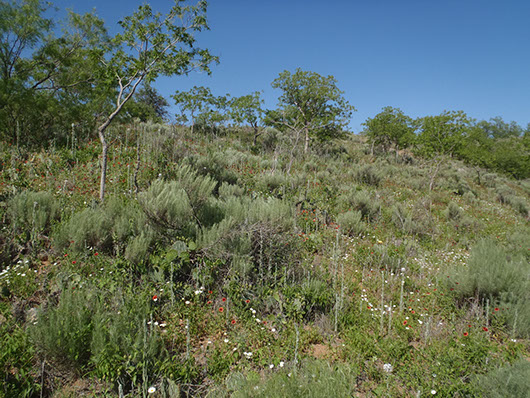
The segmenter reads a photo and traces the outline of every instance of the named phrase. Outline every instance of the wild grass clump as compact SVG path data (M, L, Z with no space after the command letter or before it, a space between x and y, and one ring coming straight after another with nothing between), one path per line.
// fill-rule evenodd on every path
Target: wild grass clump
M470 300L480 303L485 306L486 311L496 308L495 315L511 330L513 335L524 336L530 336L530 278L530 264L523 256L513 255L491 240L483 240L473 247L466 267L461 267L454 270L454 274L448 280L449 287L453 290L455 299L462 304Z
M482 376L477 377L475 383L484 398L528 398L530 390L530 361L522 359L512 364L493 370Z
M317 360L308 360L301 365L300 369L281 369L263 376L253 372L245 374L237 372L229 375L226 381L224 394L219 391L217 396L222 396L235 398L258 397L267 397L290 398L301 397L305 398L338 397L354 396L357 373L355 367L345 364L332 365L326 362Z

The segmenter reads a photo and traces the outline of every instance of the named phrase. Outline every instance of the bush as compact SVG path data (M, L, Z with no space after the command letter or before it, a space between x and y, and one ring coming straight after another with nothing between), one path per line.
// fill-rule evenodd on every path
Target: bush
M58 304L39 314L36 325L31 327L30 334L35 345L43 357L51 359L62 365L70 366L78 370L85 368L88 364L90 357L90 348L93 326L93 312L96 307L96 296L95 291L87 289L70 289L63 290Z
M37 192L25 191L14 196L8 201L9 217L12 227L14 231L22 231L30 233L42 233L47 234L53 221L59 219L59 206L51 193L45 192Z
M463 216L463 212L461 208L453 202L450 202L448 206L445 211L445 214L448 220L457 223L461 220Z
M449 287L454 290L455 299L461 303L470 298L474 298L479 301L489 300L491 307L500 307L505 309L498 315L503 317L504 323L516 334L523 336L530 336L530 281L528 277L530 270L530 265L523 256L512 256L494 242L487 239L478 243L472 250L466 268L455 269L453 277L449 279Z
M374 186L379 186L380 182L381 182L382 178L381 174L376 170L375 170L373 166L365 166L359 170L356 175L356 178L359 183L363 183Z
M337 222L345 233L349 235L357 235L361 234L364 230L364 225L362 221L362 213L359 211L348 211L337 216Z
M133 241L141 232L148 233L146 229L146 217L135 201L128 201L115 197L110 197L102 207L88 208L72 215L70 219L60 225L54 237L54 242L58 250L70 249L79 252L91 247L100 251L109 253L113 251L117 254L126 250L128 243Z
M527 398L530 391L530 364L527 360L521 359L513 364L496 369L482 376L477 377L475 383L478 389L482 393L484 398Z

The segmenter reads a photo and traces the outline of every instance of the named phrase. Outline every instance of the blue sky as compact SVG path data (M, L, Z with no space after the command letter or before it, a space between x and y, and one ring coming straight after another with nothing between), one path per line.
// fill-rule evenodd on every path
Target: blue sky
M294 71L298 67L324 75L334 75L349 102L359 110L353 114L351 126L354 132L360 132L362 122L378 113L385 106L398 107L412 117L438 114L445 110L463 110L471 117L479 119L501 116L507 121L516 121L525 128L530 118L530 1L450 0L330 0L326 2L310 0L210 0L208 14L211 30L198 35L197 47L207 48L220 57L220 65L214 66L212 76L197 73L158 80L155 86L167 98L177 90L187 90L195 85L208 86L215 95L230 93L232 97L262 90L267 108L275 108L279 94L269 86L282 70ZM77 12L85 12L95 8L98 15L104 19L111 31L116 30L119 19L133 12L143 1L123 0L58 0L53 3L61 8L71 7ZM149 2L155 10L167 11L171 4L170 0L154 0Z

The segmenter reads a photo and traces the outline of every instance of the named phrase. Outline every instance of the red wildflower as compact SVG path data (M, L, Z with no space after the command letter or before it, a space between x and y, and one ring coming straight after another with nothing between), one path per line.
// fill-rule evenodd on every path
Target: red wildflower
M76 264L76 263L75 259L73 262L72 260L72 264Z
M211 294L214 292L210 290L209 289L208 293Z
M468 327L471 328L473 326L470 324L468 324Z
M226 298L222 298L222 301L225 302L226 302Z
M470 334L467 332L465 332L463 333L464 337L466 337Z
M206 302L208 303L206 304L212 304L212 301L210 300Z
M371 306L367 306L367 309L371 309Z
M406 319L404 322L403 320L403 325L407 325L408 321Z
M231 324L235 324L236 322L233 318L231 321Z
M155 294L152 298L153 301L157 301L158 300L158 296L156 295Z
M250 300L248 299L244 301L248 304L249 302L250 304Z
M220 311L222 313L224 310L223 306L222 308L221 306L219 309L219 313Z
M97 252L95 252L94 255L97 256L100 254Z
M488 328L487 327L483 327L483 331L487 332L488 330Z
M416 312L413 310L410 312L413 314Z
M494 311L499 311L499 308L495 307L497 308L494 308Z

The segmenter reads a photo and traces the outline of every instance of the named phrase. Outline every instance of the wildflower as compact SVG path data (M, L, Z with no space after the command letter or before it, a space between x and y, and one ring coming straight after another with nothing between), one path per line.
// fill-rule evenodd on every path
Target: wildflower
M154 394L152 393L156 392L156 388L154 386L150 386L152 387L149 387L148 392L150 394Z
M234 319L232 319L231 322L232 325L236 324L236 320Z
M483 327L483 331L487 332L488 330L488 328L487 327Z
M213 301L209 300L208 299L207 304L212 304L212 302Z
M222 301L225 302L226 302L226 298L222 298Z
M222 313L224 310L223 306L222 308L221 306L218 311Z
M279 366L279 367L283 367L284 366L284 362L282 361L280 361Z
M403 321L403 325L407 325L408 321L404 320L406 321Z
M495 307L497 308L494 308L494 311L499 311L499 308Z
M464 337L466 337L470 334L467 332L465 332L463 333Z
M387 373L391 373L393 370L393 366L389 363L385 363L383 366L383 370Z
M270 364L269 367L271 369L275 368L274 367L274 364Z
M229 339L226 339L225 337L224 341L225 343L229 343Z
M194 292L196 296L197 295L198 295L202 293L202 291L201 290L197 290Z
M72 261L72 264L76 264L76 261Z
M191 304L190 303L190 301L186 300L185 303L187 305Z
M432 391L431 389L431 394L434 395L438 392L437 391L433 389Z
M158 296L156 295L155 294L152 298L152 299L154 302L158 301Z
M249 302L250 304L250 300L248 299L244 301L248 304Z
M99 254L100 253L96 252L95 251L94 256L98 256Z

